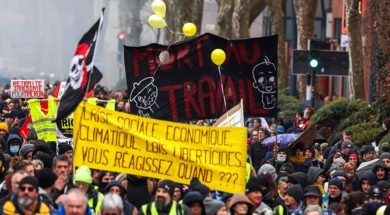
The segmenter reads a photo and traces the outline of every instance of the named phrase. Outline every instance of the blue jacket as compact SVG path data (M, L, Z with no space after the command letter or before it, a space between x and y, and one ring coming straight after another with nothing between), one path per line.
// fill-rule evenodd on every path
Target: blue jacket
M56 215L66 215L65 212L64 205L60 205L58 208L57 213L56 211ZM90 207L89 208L88 204L86 210L85 215L94 215Z

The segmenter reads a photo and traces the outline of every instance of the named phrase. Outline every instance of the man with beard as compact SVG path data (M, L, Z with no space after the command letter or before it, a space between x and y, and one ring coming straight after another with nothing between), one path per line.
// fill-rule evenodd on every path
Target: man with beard
M47 215L51 214L49 206L39 200L39 194L38 190L39 186L38 180L34 177L30 176L26 176L20 181L18 190L16 196L5 203L3 207L3 214L24 214L28 215L33 214L43 215Z
M172 196L173 196L175 186L174 182L173 182L169 180L164 180L159 182L154 201L148 204L143 205L140 211L139 210L139 215L166 215L170 214L185 215L189 215L190 213L188 207L173 200Z
M344 197L348 196L348 192L347 194L343 189L343 183L340 179L336 178L333 178L329 181L328 186L328 193L323 196L323 203L324 207L329 208L330 205L335 202L340 202Z
M308 210L308 208L316 206L320 208L321 214L326 215L336 215L332 211L326 208L321 208L322 200L322 195L320 189L315 185L308 185L304 190L304 207L300 210L292 214L295 215L304 215L306 210Z
M64 154L62 154L55 157L54 157L52 165L52 170L55 174L57 177L56 181L55 181L53 190L51 194L51 195L54 201L55 200L62 194L66 193L66 192L69 188L74 187L73 181L71 179L71 163L68 156Z
M385 167L385 164L380 161L380 162L377 163L374 168L373 171L376 176L378 182L381 181L387 181L388 179L388 169L386 165Z

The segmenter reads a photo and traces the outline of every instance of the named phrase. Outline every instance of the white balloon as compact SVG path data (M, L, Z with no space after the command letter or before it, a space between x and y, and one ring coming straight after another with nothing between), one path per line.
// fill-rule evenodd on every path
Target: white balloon
M159 55L159 61L160 59L161 63L166 64L169 60L169 58L170 56L168 51L162 51Z

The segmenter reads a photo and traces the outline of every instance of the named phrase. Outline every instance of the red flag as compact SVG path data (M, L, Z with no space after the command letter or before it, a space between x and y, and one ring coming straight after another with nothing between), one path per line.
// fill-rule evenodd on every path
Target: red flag
M75 110L77 106L83 99L89 91L93 90L95 85L101 80L102 76L101 72L93 65L94 54L96 47L96 45L103 22L104 9L103 7L102 13L99 19L90 29L88 32L83 35L79 42L71 62L71 66L67 83L65 91L60 100L56 119L57 125L59 124L61 119L66 117Z
M20 129L20 134L23 139L26 140L27 136L30 131L32 127L32 121L31 116L29 113L28 116L26 120Z

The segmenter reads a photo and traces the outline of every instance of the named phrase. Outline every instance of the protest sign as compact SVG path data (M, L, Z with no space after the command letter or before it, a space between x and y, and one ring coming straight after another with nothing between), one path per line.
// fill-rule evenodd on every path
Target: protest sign
M277 111L277 36L236 40L227 40L212 34L204 34L191 40L173 44L168 47L157 44L139 47L125 47L124 51L127 85L130 95L130 103L133 113L147 117L175 121L185 121L210 118L218 118L229 109L238 104L242 97L245 116L275 116ZM221 66L221 78L218 71L218 67L212 61L210 55L214 49L222 49L226 54L226 59ZM163 52L168 60L161 63L160 56ZM226 98L226 108L222 98Z
M59 121L61 122L57 124L57 127L61 134L64 136L68 138L72 138L73 136L73 114L71 114L66 117L67 118L63 118Z
M10 89L11 94L11 98L44 98L44 81L42 80L11 80Z
M105 108L89 104L84 101L79 105L74 114L74 134L75 152L73 161L75 166L86 165L90 168L163 179L170 179L179 183L188 184L193 177L197 177L204 183L212 189L235 193L245 191L246 140L247 134L247 128L222 128L190 125L141 117L124 113L112 111Z
M213 125L213 126L220 127L245 127L245 124L243 112L243 101L241 100L239 104L235 106L219 118Z

